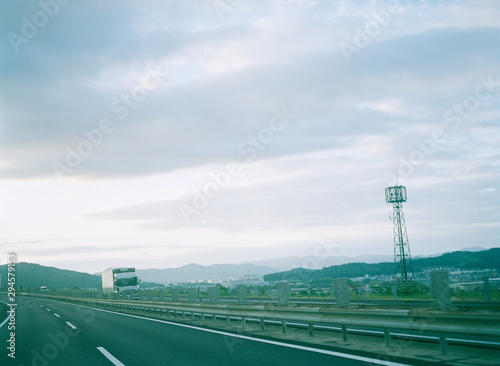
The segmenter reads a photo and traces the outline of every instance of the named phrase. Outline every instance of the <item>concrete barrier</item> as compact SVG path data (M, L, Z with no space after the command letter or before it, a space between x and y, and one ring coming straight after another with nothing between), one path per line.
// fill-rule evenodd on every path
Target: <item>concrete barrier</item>
M179 302L179 289L177 288L173 288L170 290L171 294L171 301L174 302Z
M336 301L338 307L345 308L349 307L350 303L349 293L348 280L347 278L335 278L333 281L334 289L334 293Z
M432 295L434 303L434 307L438 310L443 310L448 311L451 307L451 292L448 274L447 270L436 270L431 272L431 287Z
M284 281L280 282L276 282L276 286L278 294L278 305L281 306L288 306L290 301L290 288L288 282Z
M197 292L198 292L196 288L192 287L188 289L188 302L190 303L194 303L196 302Z
M241 284L236 287L236 291L238 299L238 304L241 305L246 305L248 304L247 291L247 286Z
M165 300L165 290L163 289L159 289L158 292L158 301L160 302L164 302Z
M209 287L208 289L209 299L209 303L212 304L217 304L219 299L219 288L216 286L212 287Z

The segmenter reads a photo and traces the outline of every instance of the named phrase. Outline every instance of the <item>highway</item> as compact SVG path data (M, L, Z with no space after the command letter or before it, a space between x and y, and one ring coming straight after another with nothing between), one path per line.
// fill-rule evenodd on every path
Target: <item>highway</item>
M7 295L0 295L0 308L2 312L0 319L0 338L3 344L0 357L0 365L48 366L53 365L75 366L82 365L220 365L340 365L383 365L398 366L404 364L379 360L365 356L341 353L337 351L286 343L265 339L261 339L188 325L124 314L46 299L30 297L17 297L15 324L15 359L8 356L11 351L6 346L10 336L8 316Z

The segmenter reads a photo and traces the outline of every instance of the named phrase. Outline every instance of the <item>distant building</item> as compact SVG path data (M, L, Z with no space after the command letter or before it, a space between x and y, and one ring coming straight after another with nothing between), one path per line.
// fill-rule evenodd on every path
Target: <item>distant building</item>
M228 280L225 284L225 286L230 288L232 289L239 285L256 286L262 286L266 283L263 280L254 275L246 275L237 279Z

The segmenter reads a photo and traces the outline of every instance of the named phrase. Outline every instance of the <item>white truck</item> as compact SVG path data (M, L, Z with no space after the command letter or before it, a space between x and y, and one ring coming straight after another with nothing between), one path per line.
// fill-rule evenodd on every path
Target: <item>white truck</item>
M134 298L137 298L137 292L138 294L140 280L137 276L135 272L135 268L115 268L106 270L101 273L102 283L102 288L105 293L121 293L127 291L134 291Z

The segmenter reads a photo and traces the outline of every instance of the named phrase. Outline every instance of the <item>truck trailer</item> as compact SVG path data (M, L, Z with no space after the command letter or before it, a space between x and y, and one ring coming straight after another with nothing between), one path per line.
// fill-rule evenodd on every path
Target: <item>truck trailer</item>
M140 281L135 272L135 268L114 268L103 271L101 275L102 281L102 288L105 293L121 293L125 291L133 291L136 295L139 289L139 285Z

